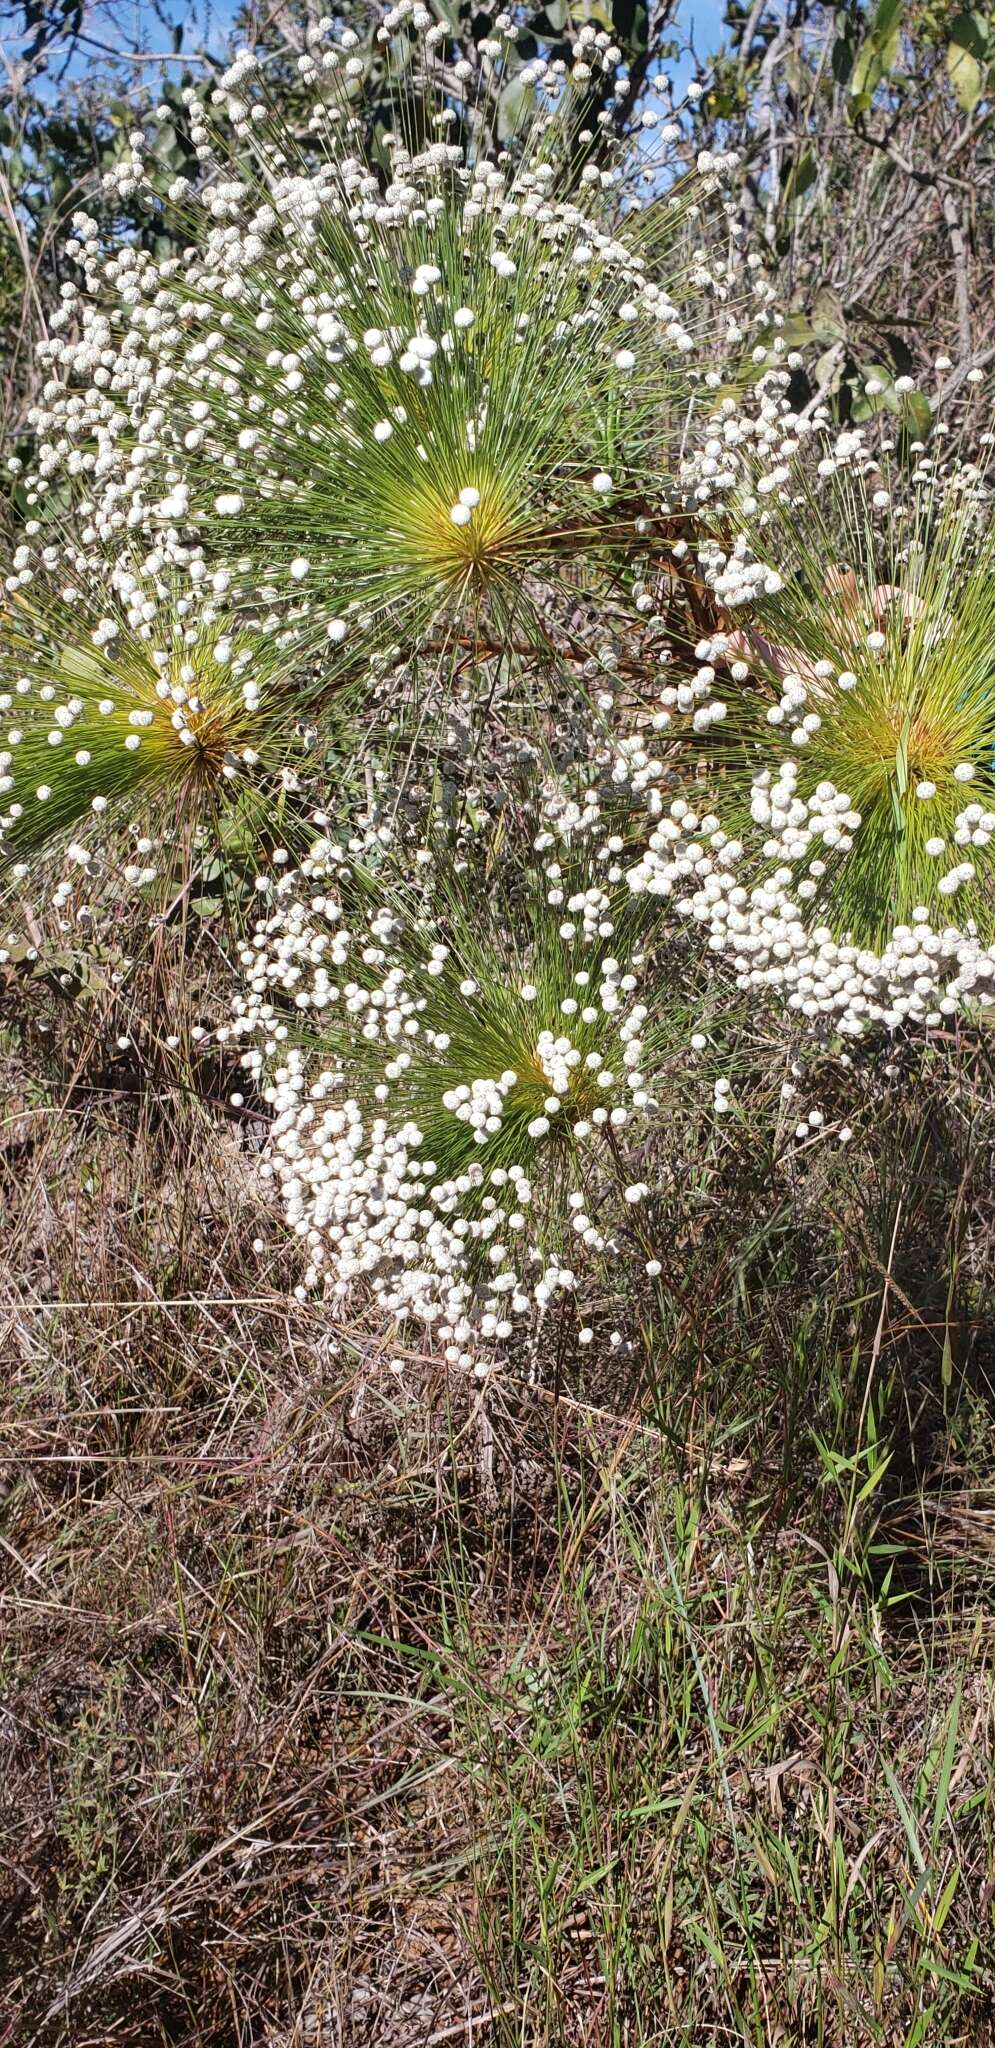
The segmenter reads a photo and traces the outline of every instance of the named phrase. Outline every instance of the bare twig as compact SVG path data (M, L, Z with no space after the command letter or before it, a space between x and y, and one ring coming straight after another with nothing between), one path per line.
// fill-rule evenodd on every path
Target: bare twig
M970 362L972 354L972 332L970 290L967 262L967 255L959 210L954 191L949 185L945 185L942 194L943 215L947 226L953 260L959 338L962 358Z

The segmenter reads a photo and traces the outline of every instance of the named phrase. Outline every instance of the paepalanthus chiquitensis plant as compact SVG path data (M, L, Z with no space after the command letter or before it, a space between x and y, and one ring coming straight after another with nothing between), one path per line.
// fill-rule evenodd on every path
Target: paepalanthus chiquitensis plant
M740 540L710 555L710 575L731 623L699 651L711 658L722 716L701 749L699 769L708 793L689 831L684 807L655 828L653 845L634 871L636 888L677 895L683 910L708 926L712 948L736 961L742 986L778 988L805 1015L856 1033L870 1023L939 1022L966 1003L986 1005L995 991L995 540L988 489L976 471L943 479L925 462L911 488L891 484L856 435L826 441L814 475L746 503ZM697 829L701 809L712 812L706 844Z
M307 671L247 616L232 622L213 605L160 584L157 592L123 570L98 591L32 582L13 593L0 619L0 880L5 893L61 909L80 896L135 894L154 911L188 891L209 860L221 874L258 861L262 847L292 839L303 772L313 780L326 774L328 745L344 743L343 727L327 721L321 735L308 708Z
M609 1296L608 1264L623 1255L654 1275L648 1152L659 1108L657 1089L684 1073L691 1028L688 1003L653 988L654 964L642 941L643 918L617 866L606 872L587 853L525 865L477 845L466 856L437 848L407 881L392 856L351 852L325 837L298 871L274 886L268 912L242 953L244 984L228 1039L242 1047L243 1066L274 1112L264 1169L280 1188L287 1220L308 1250L303 1290L320 1285L343 1312L374 1301L398 1329L423 1330L452 1360L470 1361L480 1345L508 1349L559 1298L587 1300Z
M226 565L229 607L293 612L302 650L394 644L446 663L459 624L510 639L517 627L551 647L549 628L581 592L620 590L655 533L684 517L675 483L688 415L706 387L721 323L736 328L744 307L728 265L708 267L687 226L717 184L715 158L683 178L671 177L677 128L662 128L660 185L646 213L633 202L633 181L648 174L613 157L607 129L580 139L587 156L578 176L570 84L537 61L522 80L521 122L505 148L493 148L475 111L464 142L448 141L456 97L477 109L500 82L500 65L488 49L479 67L447 67L444 31L400 8L385 17L383 39L424 35L424 63L399 70L397 128L375 151L351 108L363 91L363 63L326 23L310 39L315 98L310 132L293 136L267 101L264 70L250 52L236 59L194 135L205 169L201 188L179 179L166 202L188 222L189 248L161 264L134 248L106 255L90 222L78 215L73 245L86 290L68 295L62 323L78 320L82 339L54 344L59 370L36 414L41 456L24 494L43 531L46 496L71 477L79 502L71 553L100 555L126 529L154 569ZM615 63L609 44L580 40L577 67ZM126 176L142 184L141 151Z

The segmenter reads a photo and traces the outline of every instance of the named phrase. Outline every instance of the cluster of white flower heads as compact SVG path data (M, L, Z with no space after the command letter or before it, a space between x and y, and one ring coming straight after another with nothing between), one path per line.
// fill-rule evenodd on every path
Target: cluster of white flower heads
M934 926L925 907L917 907L909 924L898 923L880 951L836 938L827 924L812 923L806 900L813 875L798 882L794 865L777 857L827 840L846 851L860 825L847 794L825 785L808 804L794 796L794 778L787 763L773 787L769 771L763 771L754 786L753 818L770 833L761 846L748 847L725 832L714 814L699 815L683 798L674 799L650 830L645 847L628 873L632 891L671 899L677 913L704 928L709 948L732 965L739 990L772 992L792 1011L853 1037L875 1024L892 1031L905 1023L937 1026L970 1002L988 1007L995 998L995 945L984 945L974 930L950 925ZM750 880L758 863L765 871L762 880Z
M40 359L50 372L31 418L38 456L23 485L31 516L9 588L21 589L58 561L83 570L127 544L142 576L223 588L228 603L260 605L263 630L279 631L292 602L297 622L338 643L431 583L460 591L481 562L534 551L545 524L555 533L567 502L585 517L623 481L597 462L597 439L564 464L563 438L580 365L589 410L603 411L628 465L623 408L645 383L698 375L699 343L681 307L649 269L636 239L614 231L609 203L621 169L586 167L577 201L557 198L556 65L529 67L538 94L523 160L447 138L453 82L439 79L440 136L414 155L391 135L387 180L355 141L349 82L365 71L352 34L323 21L309 30L304 76L325 82L311 112L329 136L327 157L304 170L268 116L255 55L242 52L218 87L209 116L190 98L203 181L195 191L180 180L168 203L181 209L190 242L164 259L131 245L107 253L94 220L79 212L67 251L82 270L82 285L67 282ZM423 8L400 6L385 16L378 40L414 31L431 59L444 34ZM693 213L724 168L712 157L666 203ZM619 53L602 32L580 31L577 63L617 71ZM691 298L725 299L731 273L712 270L698 253ZM75 493L71 530L39 518L54 487ZM125 183L158 205L137 133ZM481 81L456 66L471 109ZM498 58L481 44L483 73Z
M637 975L608 950L613 930L600 889L576 893L574 918L560 919L560 889L548 890L543 932L535 937L534 981L513 977L510 949L498 931L470 972L461 942L432 938L433 922L374 899L348 912L350 861L330 841L321 841L300 869L277 883L268 915L241 956L246 988L225 1037L241 1048L241 1064L274 1112L263 1171L278 1183L287 1219L308 1250L302 1292L320 1284L339 1310L371 1299L395 1322L428 1330L449 1360L468 1364L486 1342L500 1346L533 1329L557 1298L583 1289L582 1260L619 1248L610 1226L594 1219L614 1198L628 1217L650 1192L646 1182L624 1170L621 1147L644 1123L654 1104L643 1068L646 1006L636 1000Z
M826 562L826 591L792 599L781 570L758 558L746 533L724 548L711 541L700 550L699 567L725 611L748 619L756 606L806 628L807 646L772 641L769 627L715 633L697 646L695 676L661 689L651 731L669 737L682 717L698 736L731 728L722 777L706 743L694 787L672 796L673 757L652 751L646 730L618 742L612 779L646 808L647 830L627 877L634 894L669 900L680 917L704 929L710 951L733 967L739 990L769 993L803 1020L855 1037L871 1027L938 1026L964 1009L986 1009L995 995L991 845L995 828L995 715L991 702L990 528L977 553L972 526L980 500L976 471L938 499L930 465L922 460L916 481L927 488L939 538L917 557L911 539L892 574L906 581L876 585L871 560L864 585ZM780 490L788 521L797 516L782 488L792 473L799 424L778 401L776 378L752 433L740 437L754 452L738 480L739 502L747 517ZM888 491L863 484L868 458L860 433L829 437L818 420L819 477L847 476L847 491L902 531ZM776 422L781 427L785 472L760 451ZM850 787L830 771L837 762L854 777Z

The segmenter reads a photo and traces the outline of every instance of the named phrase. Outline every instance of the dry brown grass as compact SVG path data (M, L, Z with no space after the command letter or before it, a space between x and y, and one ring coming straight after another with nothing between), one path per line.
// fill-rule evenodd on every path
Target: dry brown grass
M825 1223L793 1262L783 1233L737 1283L744 1215L718 1189L681 1253L707 1328L676 1320L639 1392L594 1363L584 1387L451 1386L424 1360L391 1377L370 1339L292 1301L293 1261L253 1190L254 1124L216 1121L102 1053L35 1036L37 1018L7 1041L8 1110L0 1150L7 1227L0 1284L3 1359L0 1698L0 2042L205 2048L430 2048L430 2044L682 2043L981 2044L992 2039L994 1710L988 1632L994 1444L982 1200L970 1204L957 1240L972 1272L972 1331L944 1400L923 1258L942 1188L905 1186L900 1251L882 1277L869 1233L863 1306L826 1298ZM893 1243L894 1194L882 1170L878 1243ZM851 1298L856 1270L844 1232L831 1256Z

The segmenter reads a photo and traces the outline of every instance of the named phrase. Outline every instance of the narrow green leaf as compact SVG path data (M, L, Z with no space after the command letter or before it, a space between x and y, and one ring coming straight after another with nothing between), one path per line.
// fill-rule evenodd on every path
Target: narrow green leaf
M882 1770L902 1822L914 1863L922 1878L928 1876L927 1865L919 1841L915 1821L892 1767L883 1757ZM913 1904L921 1894L921 1885L914 1896Z
M889 788L897 836L903 837L906 829L906 823L904 809L899 794L895 778L890 778L889 783Z
M910 2033L906 2038L903 2048L920 2048L926 2037L936 2011L935 2004L931 2004L928 2008L919 2014Z
M953 1771L959 1725L963 1682L959 1680L951 1705L949 1720L939 1778L931 1834L932 1851L935 1858L940 1834L946 1814L951 1776Z
M941 1933L961 1877L961 1866L955 1863L944 1886L933 1917L933 1925L937 1935Z
M911 716L907 715L896 747L896 774L899 796L904 797L907 793L909 784L908 767L908 750L911 731Z

